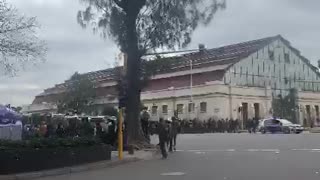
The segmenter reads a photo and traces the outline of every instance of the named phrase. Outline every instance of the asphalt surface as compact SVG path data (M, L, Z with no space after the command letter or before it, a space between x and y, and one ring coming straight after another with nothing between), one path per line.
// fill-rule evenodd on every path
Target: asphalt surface
M191 180L268 180L272 179L275 180L320 180L320 134L301 134L297 135L269 134L264 135L258 134L203 134L201 135L180 135L178 141L178 151L170 154L168 160L162 160L158 158L154 160L142 161L113 168L54 177L43 178L40 180L103 180L107 179L118 180L160 180L164 179Z

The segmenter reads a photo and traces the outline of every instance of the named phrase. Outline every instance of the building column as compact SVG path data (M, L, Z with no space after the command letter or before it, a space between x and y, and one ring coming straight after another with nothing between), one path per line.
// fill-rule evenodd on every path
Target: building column
M233 119L233 111L232 96L232 87L233 86L229 85L229 119Z
M271 101L273 100L272 99L271 95L272 91L270 86L265 86L265 115L266 117L270 115L271 116L273 115L271 114L270 113L270 109L272 106L272 102L270 104L271 104L269 107L269 99L269 97Z

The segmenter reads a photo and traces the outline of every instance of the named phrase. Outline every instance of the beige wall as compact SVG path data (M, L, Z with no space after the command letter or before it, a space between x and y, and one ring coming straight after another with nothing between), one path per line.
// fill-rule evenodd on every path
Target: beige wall
M143 104L148 107L151 113L152 106L158 106L158 110L157 114L152 115L152 119L157 121L160 117L167 118L172 116L178 104L183 104L184 106L183 114L179 114L179 117L183 119L190 119L197 118L202 120L206 120L210 118L225 118L242 119L241 114L238 110L242 103L248 103L248 118L254 118L254 112L253 103L259 103L260 109L259 113L261 117L269 116L269 111L271 107L271 93L270 89L251 87L234 87L221 84L221 81L204 86L193 87L190 91L190 88L176 89L172 89L164 91L142 93ZM193 103L195 103L195 110L192 114L188 112L188 105L192 99ZM204 113L200 112L200 102L207 102L207 111ZM168 105L168 115L163 115L161 111L164 104ZM191 99L191 93L192 91L192 97Z
M320 109L320 93L318 92L313 92L299 91L298 93L299 101L298 103L300 108L299 113L299 117L300 123L301 125L310 126L311 121L317 121L315 120L319 117L316 116L316 110L315 106L319 106ZM307 115L307 113L306 106L309 105L310 107L310 116ZM320 124L316 123L314 124L319 126ZM306 121L308 122L304 122L304 119L308 120Z

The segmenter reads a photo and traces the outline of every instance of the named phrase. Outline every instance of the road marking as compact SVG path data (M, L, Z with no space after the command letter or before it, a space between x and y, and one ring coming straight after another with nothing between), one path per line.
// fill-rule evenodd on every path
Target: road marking
M293 151L305 151L316 152L320 152L320 149L290 149Z
M230 152L235 152L237 150L233 149L228 149L225 151Z
M185 150L188 152L233 152L236 150L234 149L209 149L205 150Z
M275 152L277 153L281 150L277 149L247 149L248 152Z
M203 154L211 152L273 152L277 154L281 153L280 152L280 149L201 149L192 149L190 150L176 150L176 152L191 152L197 154ZM303 149L288 149L284 151L298 151L315 152L320 152L320 149L318 148L309 149L305 148L301 148Z
M160 174L162 176L181 176L186 174L183 172L169 172Z
M195 154L205 154L205 152L195 152Z
M177 152L184 152L186 150L174 150Z

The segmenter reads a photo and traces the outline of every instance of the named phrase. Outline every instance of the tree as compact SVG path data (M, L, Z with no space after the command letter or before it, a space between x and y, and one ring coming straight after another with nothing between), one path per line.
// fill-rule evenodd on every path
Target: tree
M45 42L40 40L37 36L36 31L39 26L37 22L35 16L30 18L20 15L18 11L13 7L6 3L6 0L0 0L0 54L0 67L2 72L9 73L15 73L19 68L23 67L27 64L31 64L39 62L45 60L46 48Z
M140 126L139 115L140 94L142 87L142 74L141 57L148 51L153 51L158 48L176 49L177 48L186 47L191 41L191 36L194 30L201 24L206 25L212 20L215 13L219 10L225 8L225 2L216 0L79 0L88 6L84 11L79 11L77 17L79 24L84 28L89 26L93 27L94 32L100 32L103 38L109 36L113 38L116 43L120 46L121 51L127 54L127 67L125 79L126 94L127 98L126 107L126 118L129 144L139 144L139 142L144 141Z
M70 111L80 114L86 112L87 108L91 105L93 101L96 96L94 83L88 79L86 75L81 75L76 72L71 77L67 82L67 86L66 91L63 97L58 105L58 111L61 113L71 112Z
M297 116L297 112L295 112L299 110L299 108L297 104L297 90L295 89L290 89L288 95L287 95L284 97L281 96L283 95L278 95L278 98L274 99L273 100L272 104L273 108L273 114L274 116L284 118L289 120L295 123L297 123L298 119Z
M22 109L22 107L18 106L16 107L12 107L10 108L19 113L20 113Z
M117 109L112 106L105 106L102 112L102 115L114 116L117 117L118 116L118 112Z

